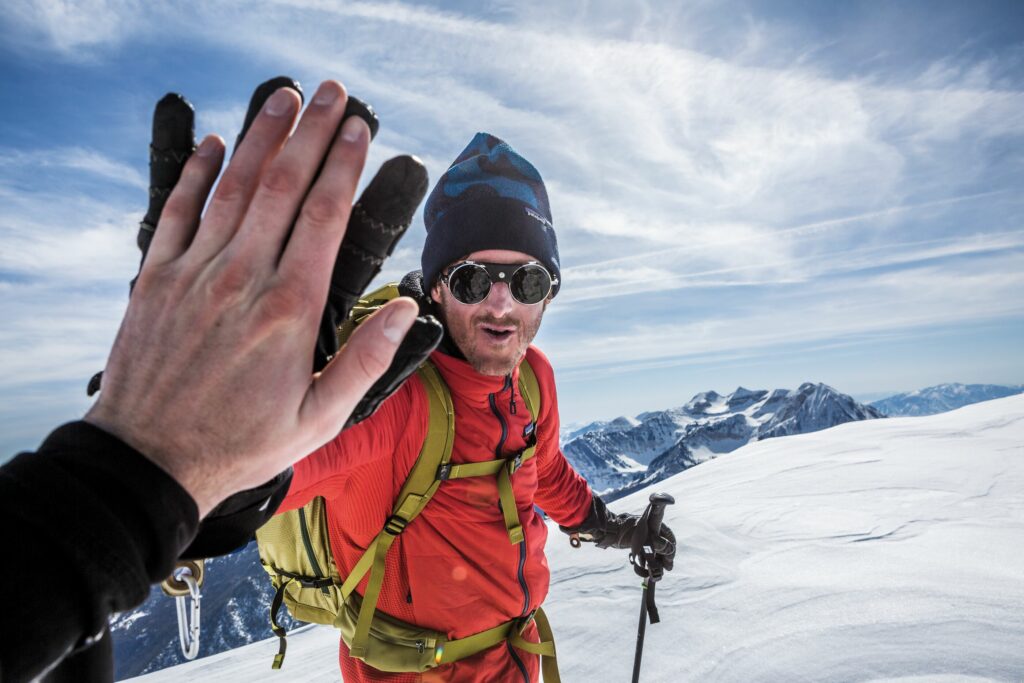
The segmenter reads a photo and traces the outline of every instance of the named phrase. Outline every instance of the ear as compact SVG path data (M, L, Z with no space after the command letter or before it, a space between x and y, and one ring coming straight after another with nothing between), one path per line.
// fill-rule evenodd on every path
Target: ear
M438 304L442 304L442 298L441 289L442 285L440 281L436 281L431 290L430 296L434 303Z

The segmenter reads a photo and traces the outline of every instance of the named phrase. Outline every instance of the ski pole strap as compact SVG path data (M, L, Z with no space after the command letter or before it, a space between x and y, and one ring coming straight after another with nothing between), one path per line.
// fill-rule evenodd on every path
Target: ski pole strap
M647 606L647 611L650 623L655 624L660 622L660 618L658 612L655 602L655 592L656 582L648 578L645 581L645 594L644 598Z

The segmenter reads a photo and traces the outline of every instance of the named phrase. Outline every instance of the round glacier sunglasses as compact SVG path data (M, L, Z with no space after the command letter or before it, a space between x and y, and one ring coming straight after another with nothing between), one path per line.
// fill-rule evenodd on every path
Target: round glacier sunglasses
M458 302L469 305L478 304L486 299L494 282L503 282L508 284L511 295L517 302L527 305L539 304L547 298L554 286L558 284L558 279L552 276L544 266L537 262L533 261L522 264L506 264L477 262L468 260L454 264L440 279L448 288L452 295Z

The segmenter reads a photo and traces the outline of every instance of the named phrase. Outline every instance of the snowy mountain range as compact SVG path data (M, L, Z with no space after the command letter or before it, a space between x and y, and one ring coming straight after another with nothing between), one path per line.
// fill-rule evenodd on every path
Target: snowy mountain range
M712 391L698 394L682 407L642 414L633 419L621 417L608 422L595 422L564 435L563 451L571 463L606 500L613 500L720 455L731 452L751 442L774 437L813 432L847 422L884 417L878 410L864 405L824 384L805 383L795 390L749 390L742 387L725 396Z
M710 681L717 683L767 683L777 681L880 681L931 682L1020 680L1024 657L1024 496L1024 395L970 406L936 417L856 421L819 432L755 442L659 483L656 488L676 497L665 516L681 547L674 570L657 586L661 623L647 626L641 679L647 682ZM552 522L546 551L553 574L545 606L556 637L562 681L629 681L642 591L622 551L573 548ZM270 679L269 663L278 647L274 638L142 677L139 683L237 683ZM313 627L291 634L285 667L272 675L278 683L337 681L337 633L329 627ZM646 503L650 488L618 501L616 508L639 513Z
M1000 385L947 383L896 395L868 404L889 416L920 416L936 414L979 402L1024 393L1024 385Z

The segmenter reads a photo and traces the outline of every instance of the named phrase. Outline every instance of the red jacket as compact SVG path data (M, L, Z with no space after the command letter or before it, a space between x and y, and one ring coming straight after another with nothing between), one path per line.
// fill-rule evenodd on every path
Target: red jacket
M390 551L378 608L398 619L447 633L448 638L460 639L529 613L543 602L549 588L549 569L543 552L548 529L533 505L539 506L558 523L572 527L586 519L593 497L585 480L571 468L559 449L559 423L553 372L547 358L531 345L526 354L538 380L542 395L535 456L513 474L513 486L526 541L516 546L509 542L499 505L496 478L486 477L445 481L425 509L398 538ZM301 507L317 495L325 498L332 549L342 577L346 576L383 525L425 439L428 417L427 396L418 376L413 376L368 419L344 432L294 466L294 480L279 512ZM450 390L455 412L455 436L452 463L493 460L524 448L531 417L518 388L518 367L511 378L483 376L460 360L436 351L431 357ZM539 658L503 643L473 657L420 674L386 674L351 658L343 641L339 659L345 681L537 681L539 674ZM538 641L533 624L526 638ZM357 591L365 591L366 577Z

